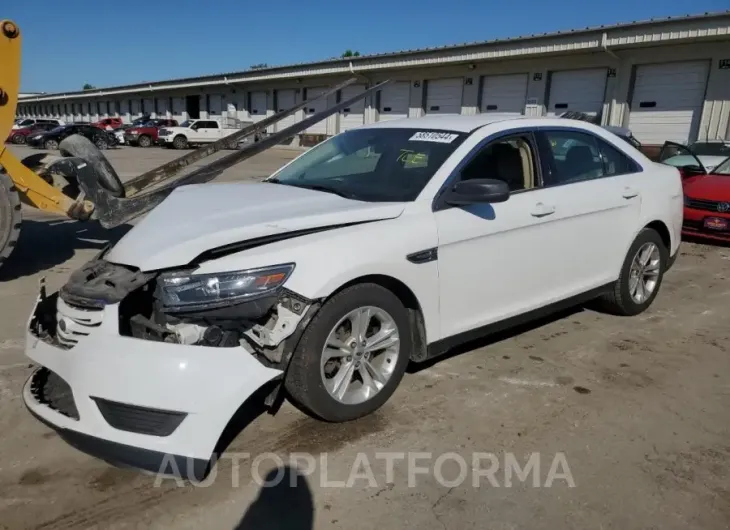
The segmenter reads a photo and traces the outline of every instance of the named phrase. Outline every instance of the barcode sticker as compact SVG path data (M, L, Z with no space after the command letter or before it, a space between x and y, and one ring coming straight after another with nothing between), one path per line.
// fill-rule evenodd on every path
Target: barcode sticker
M423 141L441 143L450 143L454 141L459 136L458 134L438 132L417 132L408 140L413 141Z

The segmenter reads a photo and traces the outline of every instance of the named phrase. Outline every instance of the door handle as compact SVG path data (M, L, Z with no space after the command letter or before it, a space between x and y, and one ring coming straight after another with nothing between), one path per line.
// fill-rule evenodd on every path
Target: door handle
M626 199L630 199L636 197L640 193L633 188L629 187L625 187L622 196Z
M555 207L553 206L546 205L540 202L535 205L535 207L531 213L532 216L537 217L542 217L553 214L555 211Z

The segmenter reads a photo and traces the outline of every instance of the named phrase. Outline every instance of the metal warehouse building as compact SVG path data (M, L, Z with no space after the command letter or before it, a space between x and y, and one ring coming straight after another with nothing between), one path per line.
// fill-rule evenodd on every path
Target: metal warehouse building
M126 122L144 114L178 119L214 117L235 114L239 119L257 121L295 104L350 76L350 68L372 84L389 78L393 81L377 93L306 130L311 135L329 135L375 121L432 114L558 115L567 111L581 111L600 116L601 123L629 127L643 144L654 147L668 140L686 142L701 139L730 139L730 11L654 20L459 45L364 56L201 77L28 97L21 99L17 113L22 116L55 117L71 121L91 121L108 116L121 116ZM280 128L324 108L325 102L317 102L274 126ZM336 99L349 98L367 85L349 85Z

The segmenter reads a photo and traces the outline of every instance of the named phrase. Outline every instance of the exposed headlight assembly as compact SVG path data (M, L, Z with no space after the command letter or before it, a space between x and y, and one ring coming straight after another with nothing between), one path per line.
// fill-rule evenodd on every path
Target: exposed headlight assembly
M290 263L246 270L206 274L193 274L186 272L163 273L158 277L156 297L161 301L166 311L185 311L200 307L211 308L226 306L271 294L284 284L294 270L295 264Z

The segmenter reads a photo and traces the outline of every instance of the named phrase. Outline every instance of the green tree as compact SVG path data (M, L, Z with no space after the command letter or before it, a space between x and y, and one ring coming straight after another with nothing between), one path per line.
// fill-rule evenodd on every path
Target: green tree
M342 58L353 57L359 57L361 52L357 51L353 51L349 49L347 49L341 56Z
M255 64L250 66L250 69L254 70L267 68L269 65L266 63L258 63L260 64Z
M85 83L83 86L83 90L91 90L96 88L96 87L88 83Z

